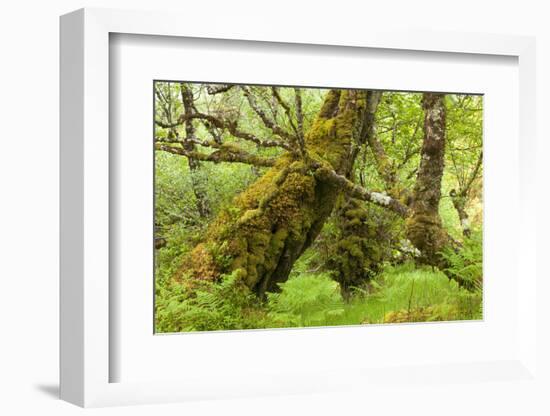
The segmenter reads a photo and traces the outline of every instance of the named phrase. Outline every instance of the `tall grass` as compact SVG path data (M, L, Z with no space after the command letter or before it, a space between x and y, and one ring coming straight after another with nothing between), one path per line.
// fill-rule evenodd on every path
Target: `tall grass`
M292 278L282 286L282 293L270 294L267 307L270 311L270 317L280 326L314 326L341 325L411 321L429 321L481 319L480 307L482 295L478 292L472 293L460 288L456 282L451 280L442 272L428 267L417 267L411 263L394 267L388 265L383 273L373 282L370 293L358 291L349 303L345 303L340 295L338 285L334 283L326 273L311 274Z

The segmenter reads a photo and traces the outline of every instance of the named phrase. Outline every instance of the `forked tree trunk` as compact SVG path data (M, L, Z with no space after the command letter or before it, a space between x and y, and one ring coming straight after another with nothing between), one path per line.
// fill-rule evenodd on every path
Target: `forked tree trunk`
M448 234L443 228L439 212L439 204L441 197L441 186L444 168L446 113L444 100L445 94L425 93L422 104L425 112L424 121L424 138L421 153L421 159L413 194L413 201L411 207L411 213L406 223L406 232L408 238L421 253L420 260L431 265L443 267L443 259L439 253L450 241Z
M314 241L334 207L339 191L338 187L314 175L309 161L294 157L290 154L284 154L273 167L246 190L236 197L231 207L223 210L209 228L205 237L184 260L175 278L182 283L192 285L195 280L218 280L222 274L236 273L250 289L262 297L266 291L276 291L280 282L286 281L296 260ZM328 165L339 174L347 175L352 165L352 142L362 120L361 114L366 102L365 92L332 90L327 93L321 109L305 138L309 158L317 164Z

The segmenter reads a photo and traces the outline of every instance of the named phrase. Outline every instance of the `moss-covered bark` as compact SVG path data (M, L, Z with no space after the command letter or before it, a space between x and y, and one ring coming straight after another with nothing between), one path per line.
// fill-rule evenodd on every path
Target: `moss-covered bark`
M391 255L391 249L389 243L391 237L386 219L395 215L389 211L365 204L364 200L354 198L346 192L339 200L334 215L334 219L336 227L336 240L331 244L332 248L330 255L325 265L332 273L334 279L339 283L343 299L349 299L354 288L364 287L372 277L380 271L382 263ZM362 131L353 156L359 154L362 147L368 145L375 156L376 166L382 178L388 183L394 184L397 180L390 168L391 163L375 134L375 122L378 105L382 96L381 91L367 91L367 102L365 111L363 115ZM383 219L381 215L376 215L377 210L383 212ZM354 175L350 174L348 179Z
M423 107L425 112L424 121L424 137L421 152L421 160L413 193L413 201L411 207L411 214L406 222L406 232L408 238L421 253L420 259L426 263L437 266L442 266L442 259L439 253L449 242L449 236L443 228L439 212L439 204L441 196L441 185L444 167L446 116L444 94L425 93L423 99Z
M338 232L337 239L327 262L327 267L333 271L334 278L340 285L342 296L348 300L354 288L364 288L373 277L380 272L384 261L390 260L392 255L392 248L397 242L397 235L392 228L395 223L396 215L386 209L367 204L363 201L346 195L342 195L335 213L335 219Z
M340 174L347 174L351 168L352 138L359 127L360 116L365 104L365 92L332 90L327 93L321 109L309 132L305 135L306 157L301 159L288 153L278 159L274 166L246 190L235 198L233 205L222 211L209 228L205 237L184 260L176 277L178 281L192 286L195 280L217 280L223 274L236 273L249 288L261 296L267 291L277 290L277 283L286 281L295 261L314 240L332 211L340 190L334 185L314 176L310 160L330 167Z

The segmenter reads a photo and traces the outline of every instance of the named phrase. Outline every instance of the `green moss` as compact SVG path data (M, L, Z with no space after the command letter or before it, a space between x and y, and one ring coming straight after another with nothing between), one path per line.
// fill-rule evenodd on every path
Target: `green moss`
M307 161L294 159L292 155L286 154L279 158L273 167L247 189L235 198L232 206L221 212L216 220L210 225L203 244L199 244L183 262L180 272L192 279L217 279L220 274L230 274L237 269L248 287L261 292L270 286L268 281L277 269L277 275L272 278L285 280L292 266L286 259L291 258L296 259L306 247L310 245L333 209L338 193L332 185L319 182L311 173ZM349 163L350 148L360 100L364 93L344 91L330 91L315 122L306 136L306 146L310 159L343 173ZM229 145L225 145L227 151L236 151ZM281 257L284 251L287 257Z
M406 229L407 237L412 243L421 253L420 260L428 264L439 266L442 265L441 251L450 243L448 235L442 226L440 217L436 214L431 215L425 214L419 214L409 217L406 221Z
M330 252L327 266L332 270L335 280L339 282L344 298L348 299L355 288L368 288L370 280L378 273L385 262L393 260L393 248L401 238L402 219L382 208L367 206L361 201L345 196L340 202L335 217L335 223L337 230L335 237L335 249Z
M364 92L350 90L342 91L338 94L334 93L328 101L321 111L319 116L313 124L307 136L307 147L310 152L316 154L322 159L328 162L332 168L339 172L348 168L350 151L353 137L356 132L356 122L358 114L361 114L366 102L366 97ZM336 117L331 117L337 110L339 111Z

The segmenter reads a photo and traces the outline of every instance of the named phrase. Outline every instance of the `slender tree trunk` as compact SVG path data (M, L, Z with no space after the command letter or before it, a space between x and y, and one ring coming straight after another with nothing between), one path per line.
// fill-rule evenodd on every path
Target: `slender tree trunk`
M192 187L196 200L197 207L200 217L205 218L210 215L210 209L204 184L199 177L200 162L192 157L188 157L188 166L190 171L190 175L192 183ZM180 83L182 103L184 110L184 115L188 117L194 112L193 105L193 94L190 88L185 83ZM189 139L195 139L195 128L192 120L188 120L185 124L186 137ZM195 145L190 141L186 141L184 144L184 149L189 152L193 152L195 149Z
M469 217L466 211L466 204L467 200L466 196L462 193L458 193L453 189L450 194L451 199L456 210L458 214L463 234L465 237L469 237L471 234L470 224Z
M424 138L421 153L421 160L413 193L413 199L411 207L411 213L406 223L406 232L408 238L421 253L420 259L426 263L442 267L442 258L439 253L450 241L447 232L443 229L439 211L439 204L441 196L441 185L444 167L446 117L445 94L425 93L423 97L423 107L425 112L424 121Z
M313 174L312 165L324 165L342 175L349 174L353 161L351 156L353 137L359 131L362 111L365 105L365 92L330 90L327 94L321 109L305 138L307 157L299 158L288 153L281 157L271 169L247 189L235 198L233 205L222 211L209 228L205 237L184 260L176 276L178 281L192 286L195 280L218 280L222 274L236 273L248 287L261 297L267 291L276 291L280 282L286 281L295 261L314 241L334 207L341 188L333 183Z
M459 191L451 190L450 195L454 206L459 216L462 230L465 237L469 237L471 233L469 217L466 210L466 207L470 190L481 171L483 158L483 152L480 152L475 166L473 170L466 181L459 187Z

